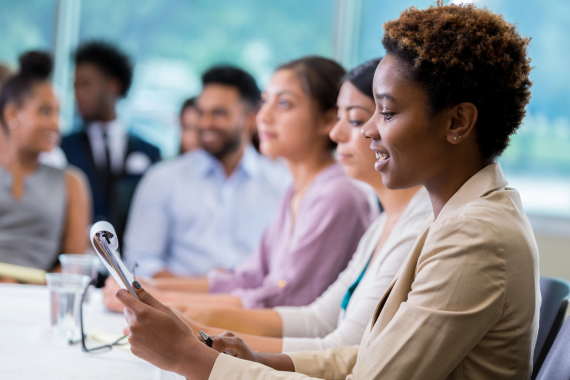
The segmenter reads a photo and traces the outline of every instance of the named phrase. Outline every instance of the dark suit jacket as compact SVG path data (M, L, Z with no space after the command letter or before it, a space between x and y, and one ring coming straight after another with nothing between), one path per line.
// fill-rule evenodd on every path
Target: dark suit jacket
M137 152L144 154L149 158L151 163L155 163L160 160L160 152L158 148L129 133L126 153L123 159L123 172L118 175L114 175L111 181L111 193L108 200L101 186L88 137L85 132L77 132L63 138L61 147L65 154L69 163L81 169L87 176L90 184L93 201L93 211L94 221L108 220L114 227L121 242L131 201L135 188L144 173L132 174L125 172L125 162L132 153Z

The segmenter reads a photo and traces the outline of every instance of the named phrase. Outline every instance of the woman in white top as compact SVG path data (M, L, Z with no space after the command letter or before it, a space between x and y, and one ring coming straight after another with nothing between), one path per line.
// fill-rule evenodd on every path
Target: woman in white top
M338 98L338 121L329 135L337 144L337 158L349 176L368 183L373 187L385 210L364 234L350 263L335 282L313 303L304 307L277 307L273 309L251 310L239 310L221 307L202 307L194 305L174 305L187 316L186 320L195 331L200 330L212 335L218 335L224 330L237 331L252 349L267 352L288 352L302 350L315 350L359 344L367 324L379 299L387 288L413 245L421 227L432 211L431 204L426 189L417 187L405 190L389 190L384 187L381 176L374 169L375 154L369 149L367 140L360 135L360 129L374 113L375 106L372 93L372 82L375 70L380 60L376 59L359 66L347 75Z

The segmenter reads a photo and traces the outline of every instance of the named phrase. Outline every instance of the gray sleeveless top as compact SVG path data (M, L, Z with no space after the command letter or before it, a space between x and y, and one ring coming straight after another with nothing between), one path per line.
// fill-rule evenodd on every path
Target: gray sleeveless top
M20 199L15 200L12 195L12 174L0 165L0 262L25 266L46 270L50 270L55 263L60 252L64 229L66 210L66 176L64 171L44 165L40 165L37 171L24 178L24 193Z

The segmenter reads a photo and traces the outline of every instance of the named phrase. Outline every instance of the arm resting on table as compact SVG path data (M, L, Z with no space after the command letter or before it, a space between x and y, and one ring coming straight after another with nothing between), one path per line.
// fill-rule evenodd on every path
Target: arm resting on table
M167 291L179 291L199 293L209 293L209 283L206 277L185 278L175 277L161 277L159 278L155 278L153 284L157 289Z
M191 319L204 325L247 334L266 337L282 338L282 323L280 315L272 309L243 309L232 307L205 305L175 304L175 307Z

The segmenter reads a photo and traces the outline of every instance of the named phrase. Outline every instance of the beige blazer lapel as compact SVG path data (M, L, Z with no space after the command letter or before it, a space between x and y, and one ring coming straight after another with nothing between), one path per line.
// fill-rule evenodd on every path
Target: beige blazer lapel
M374 326L383 308L386 301L386 300L390 294L395 284L398 279L403 267L401 267L390 285L380 299L378 303L372 318L371 323L371 327Z

